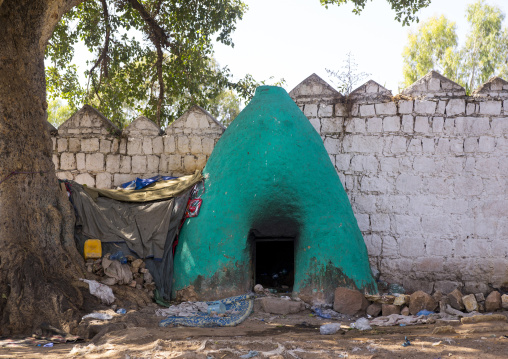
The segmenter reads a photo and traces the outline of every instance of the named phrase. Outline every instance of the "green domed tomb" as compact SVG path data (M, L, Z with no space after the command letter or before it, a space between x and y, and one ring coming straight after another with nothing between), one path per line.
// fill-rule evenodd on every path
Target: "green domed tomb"
M212 300L247 293L259 282L267 286L279 286L306 300L317 302L332 302L335 287L349 287L376 294L377 288L370 269L366 247L346 194L320 136L283 88L269 86L258 87L253 99L231 124L219 140L203 171L205 191L201 197L203 201L199 215L186 220L181 231L174 261L173 293L192 285L200 300Z

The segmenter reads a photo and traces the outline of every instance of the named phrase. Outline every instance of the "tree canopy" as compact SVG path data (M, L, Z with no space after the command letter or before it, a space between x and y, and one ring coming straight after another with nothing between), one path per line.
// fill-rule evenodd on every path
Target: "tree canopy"
M415 21L418 23L419 19L416 14L418 11L430 5L431 0L386 0L394 11L396 15L395 18L397 21L402 22L403 26L406 26ZM321 4L327 7L331 4L342 5L348 3L352 3L354 6L353 13L359 15L365 7L368 0L320 0Z
M408 42L403 51L404 69L403 67L404 85L408 86L433 69L440 71L443 75L460 84L469 93L493 76L508 77L508 29L502 26L505 16L498 7L488 5L482 0L468 6L466 10L466 17L470 27L463 46L459 49L455 23L448 20L443 16L433 17L421 24L417 32L409 33Z
M209 108L228 92L234 89L243 97L248 97L257 84L251 76L238 83L232 81L228 68L219 66L213 59L213 40L232 46L231 34L246 10L246 5L241 0L184 1L174 0L101 0L82 2L64 15L58 24L46 48L46 60L50 65L46 68L47 88L50 99L59 98L65 99L74 111L84 103L91 104L118 125L124 125L129 114L133 117L142 114L153 120L160 126L170 123L194 102ZM74 47L81 40L93 55L93 59L87 62L87 85L80 84L77 68L73 63Z

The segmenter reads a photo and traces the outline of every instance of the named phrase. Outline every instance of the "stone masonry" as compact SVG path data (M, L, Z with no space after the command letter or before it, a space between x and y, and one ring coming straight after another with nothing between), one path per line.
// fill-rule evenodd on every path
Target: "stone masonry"
M347 192L368 249L371 265L380 271L382 280L403 284L406 289L449 292L458 287L469 293L487 292L489 285L496 287L508 285L508 82L496 77L483 85L470 97L461 86L432 71L395 97L389 91L373 81L369 81L351 93L347 100L316 75L311 75L289 93L323 138L324 144Z
M447 293L458 287L465 293L487 293L489 287L508 286L508 82L495 77L467 97L462 87L437 73L432 71L395 97L372 79L359 87L346 98L314 73L289 93L320 135L349 197L368 249L371 266L381 272L381 280L401 284L408 290L441 291ZM200 106L194 106L163 132L152 122L142 116L121 131L95 109L85 106L57 129L47 126L53 135L54 163L59 177L102 188L110 188L138 177L149 177L157 174L178 176L202 169L225 128Z
M80 183L99 188L112 188L138 177L147 178L158 174L176 176L191 174L203 168L215 145L225 128L206 111L197 105L192 107L163 132L153 122L142 116L138 118L122 131L92 107L86 105L60 126L57 134L53 132L53 161L59 178L75 180Z

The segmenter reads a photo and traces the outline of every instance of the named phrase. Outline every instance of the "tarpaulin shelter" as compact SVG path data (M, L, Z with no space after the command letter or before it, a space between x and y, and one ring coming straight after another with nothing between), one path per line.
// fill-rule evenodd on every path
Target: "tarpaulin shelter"
M159 181L141 189L135 190L110 190L87 187L72 181L68 182L71 192L70 198L76 213L75 238L78 249L82 254L84 243L87 239L100 239L103 247L103 253L114 253L121 249L125 253L145 260L145 264L154 278L160 299L167 301L170 299L173 268L173 244L186 208L190 192L194 185L202 180L201 174L197 171L196 174L165 181Z

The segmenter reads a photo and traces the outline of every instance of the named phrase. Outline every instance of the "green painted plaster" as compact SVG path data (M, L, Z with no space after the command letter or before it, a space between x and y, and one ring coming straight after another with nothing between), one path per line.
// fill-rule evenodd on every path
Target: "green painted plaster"
M257 89L255 97L230 125L218 142L203 171L206 192L202 195L203 203L198 217L186 220L181 232L174 262L174 280L173 293L192 284L201 299L214 299L247 292L253 287L252 257L252 238L256 235L262 237L295 237L295 280L294 291L303 298L330 301L337 286L355 287L372 293L377 291L369 266L367 251L347 196L318 134L283 88L263 86Z

